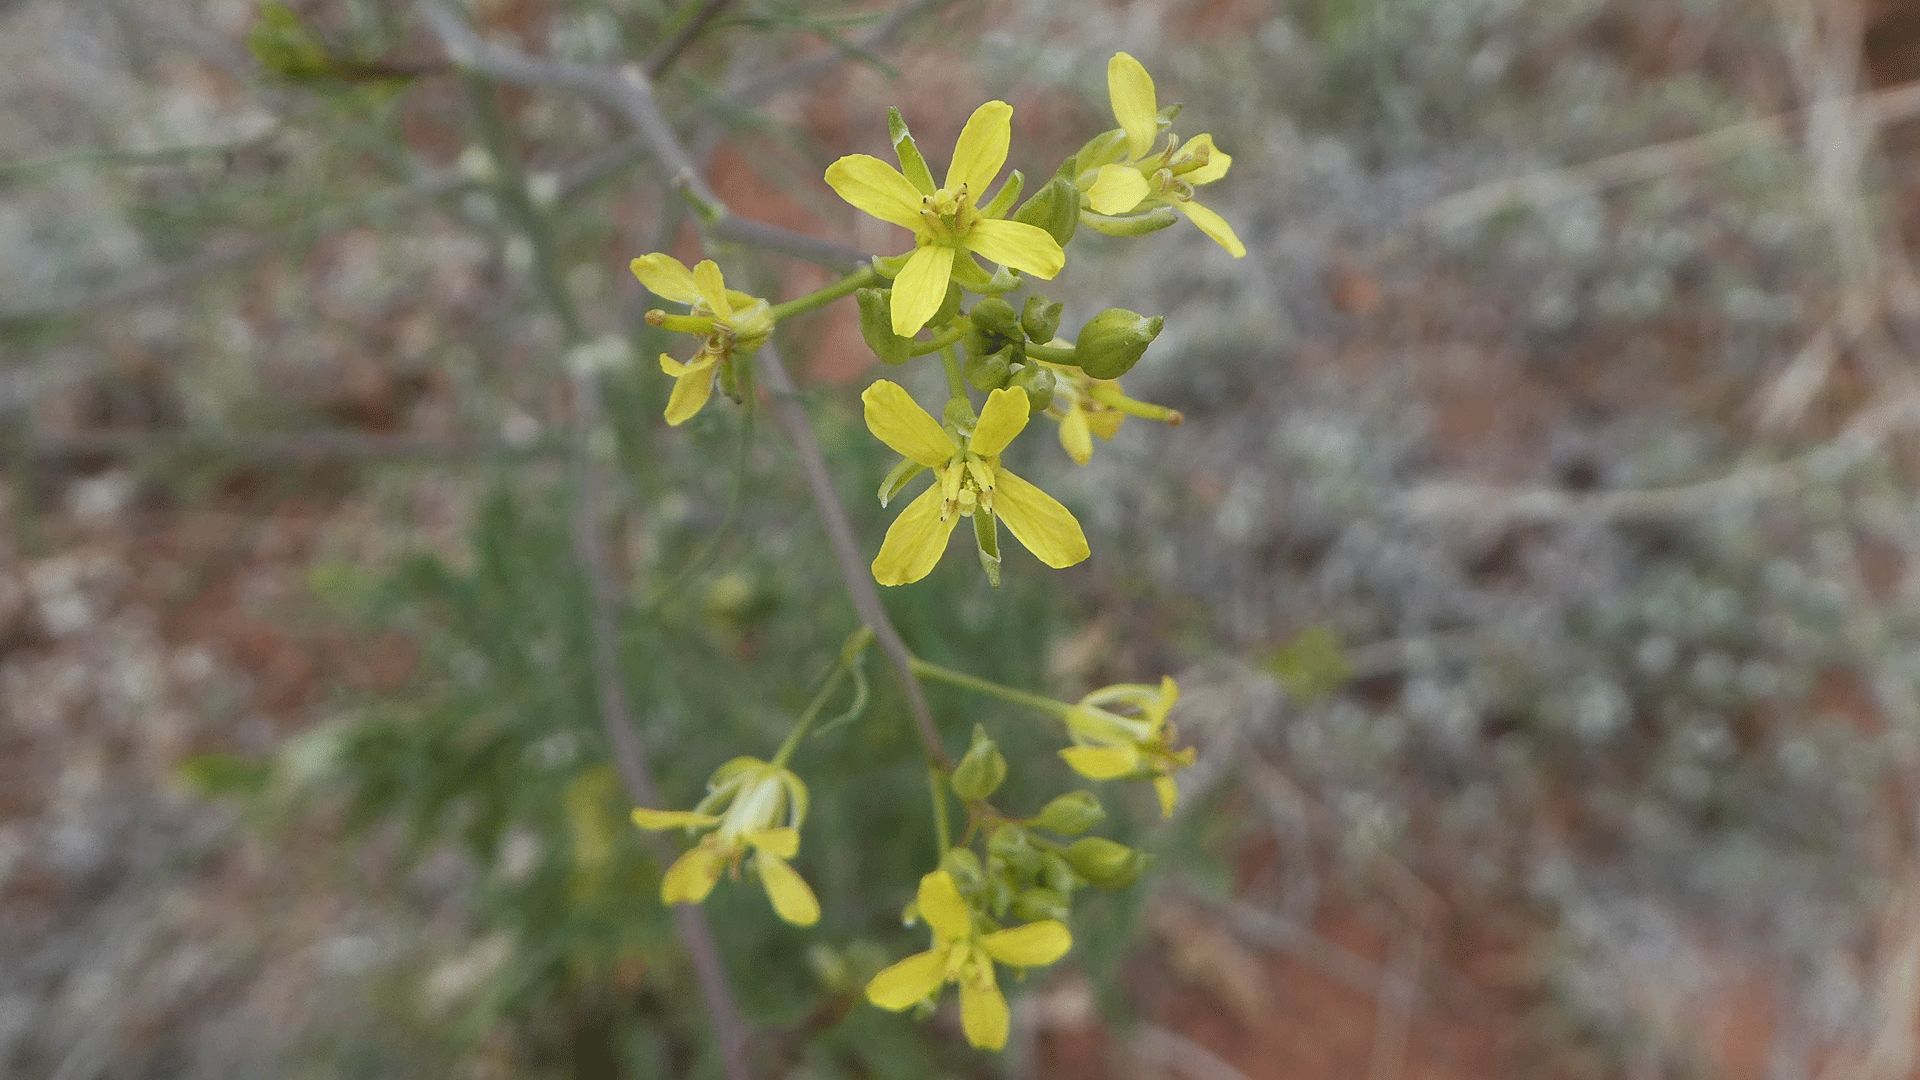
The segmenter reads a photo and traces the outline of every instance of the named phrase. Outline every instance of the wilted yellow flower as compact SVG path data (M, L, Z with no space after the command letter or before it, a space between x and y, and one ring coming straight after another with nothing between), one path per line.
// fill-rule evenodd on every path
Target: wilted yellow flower
M1179 792L1171 774L1192 764L1196 755L1193 748L1174 751L1175 730L1166 717L1178 698L1178 689L1172 677L1164 677L1159 687L1137 684L1121 684L1094 691L1070 708L1064 720L1075 745L1058 752L1071 768L1087 778L1097 780L1151 777L1164 815L1170 816ZM1136 715L1121 715L1108 706L1131 708Z
M1231 157L1214 146L1211 134L1201 134L1180 145L1171 132L1163 149L1153 151L1158 128L1158 106L1154 83L1145 68L1128 53L1118 52L1109 62L1108 76L1111 105L1125 137L1124 155L1119 162L1084 162L1075 183L1085 192L1090 207L1098 214L1111 216L1129 213L1148 205L1167 205L1181 213L1235 257L1245 256L1245 248L1230 225L1221 216L1194 200L1194 189L1224 177L1231 164Z
M1065 256L1060 244L1043 229L1021 222L986 216L980 210L987 189L1005 163L1010 141L1011 106L998 100L984 103L972 115L960 134L943 187L936 189L917 151L900 150L900 160L912 178L869 154L842 157L826 170L826 181L843 199L870 215L914 231L915 248L893 282L891 304L893 332L909 338L925 326L945 298L956 260L974 252L992 261L1049 280L1063 267Z
M1060 424L1059 436L1062 446L1076 463L1084 465L1090 460L1093 448L1092 437L1097 435L1106 441L1113 438L1128 414L1176 425L1183 423L1183 415L1176 410L1127 398L1118 379L1096 379L1081 369L1070 365L1042 362L1042 366L1055 375L1054 394L1046 413Z
M1054 919L981 933L981 919L963 899L951 875L939 869L921 878L916 907L934 935L931 947L880 971L867 986L868 1000L879 1007L898 1012L924 1000L951 981L960 985L962 1026L970 1044L996 1051L1006 1046L1010 1018L1007 1002L998 986L994 961L1021 969L1054 963L1070 949L1071 937L1068 927Z
M668 811L634 808L631 820L640 828L656 831L677 828L710 830L669 868L661 884L662 903L700 903L711 893L724 868L737 877L744 857L749 857L778 916L798 926L812 926L821 916L817 899L802 877L785 861L795 856L808 803L806 787L792 772L756 758L739 757L721 766L709 781L709 793L693 811Z
M1091 554L1084 533L1072 513L1048 494L999 465L1000 454L1028 422L1030 405L1024 389L1004 388L991 391L972 433L954 433L941 426L896 383L879 379L862 394L867 425L876 437L913 463L934 471L935 482L905 507L889 529L871 570L882 585L898 585L923 579L937 563L960 516L988 515L983 535L994 537L994 521L1004 521L1015 537L1046 565L1059 568L1079 563Z
M632 260L631 270L648 289L668 300L689 305L689 313L681 317L657 310L647 312L649 323L701 336L700 348L692 360L683 364L662 353L659 360L663 372L677 379L664 415L669 424L677 426L698 413L711 396L715 365L738 355L751 354L765 342L775 324L767 301L736 290L727 289L718 266L711 260L703 260L690 271L670 255L655 253Z

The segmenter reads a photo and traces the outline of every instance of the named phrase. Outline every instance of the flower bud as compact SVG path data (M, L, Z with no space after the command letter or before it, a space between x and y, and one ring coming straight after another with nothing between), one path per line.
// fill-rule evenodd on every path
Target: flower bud
M1076 836L1104 820L1106 815L1098 800L1091 792L1080 790L1061 795L1049 802L1031 822L1034 826L1064 835Z
M1024 304L1020 319L1021 326L1029 340L1043 344L1051 341L1057 333L1064 304L1049 301L1042 296L1030 296Z
M1031 364L1023 367L1012 379L1012 384L1024 390L1028 396L1030 413L1038 413L1047 409L1052 402L1055 390L1055 377L1052 372L1036 365Z
M984 881L983 871L977 856L968 848L953 848L948 850L942 859L940 868L951 876L962 893L969 893L980 887Z
M1010 363L1011 345L989 355L968 358L963 367L963 373L973 387L983 392L989 392L1007 385L1012 373Z
M1096 837L1083 837L1067 847L1062 855L1078 874L1097 887L1111 889L1123 888L1135 881L1151 862L1150 856L1107 839Z
M1019 314L1005 301L998 298L987 298L976 303L970 311L969 316L975 329L992 338L1016 340L1022 336Z
M1024 828L1016 825L1001 825L989 836L988 849L989 857L1003 864L1021 877L1030 879L1042 870L1042 853L1035 846Z
M1084 326L1076 338L1073 363L1095 379L1117 379L1130 370L1161 331L1165 321L1161 316L1147 317L1125 309L1113 308L1102 312Z
M1014 917L1024 922L1036 922L1049 919L1065 921L1070 917L1070 905L1067 897L1053 890L1045 888L1031 888L1016 894L1011 905L1011 912Z
M870 349L885 363L892 365L904 364L911 356L911 340L893 332L889 292L876 288L863 288L855 292L860 314L860 331Z
M983 727L976 725L972 745L955 768L949 782L954 793L963 800L971 802L987 799L1004 781L1007 771L1007 763L993 740L988 737Z
M1013 220L1038 227L1050 234L1063 247L1070 241L1079 223L1082 199L1081 193L1068 178L1056 176L1018 208L1012 216Z
M1065 895L1070 895L1076 887L1083 882L1057 850L1043 851L1043 862L1039 880L1047 887Z

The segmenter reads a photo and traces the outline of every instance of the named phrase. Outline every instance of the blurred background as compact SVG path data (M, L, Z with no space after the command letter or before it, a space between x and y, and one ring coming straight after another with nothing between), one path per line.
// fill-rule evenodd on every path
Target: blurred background
M667 117L740 214L882 253L897 241L835 199L819 177L841 153L886 153L884 107L898 104L935 160L985 98L1015 105L1013 164L1040 178L1110 120L1104 66L1124 48L1235 162L1206 195L1250 249L1235 261L1185 223L1145 239L1082 238L1055 287L1070 326L1108 305L1168 316L1127 390L1185 413L1182 428L1132 423L1079 469L1046 436L1012 453L1086 522L1096 556L1061 574L1014 555L997 594L965 557L885 599L923 656L1070 699L1109 682L1180 678L1179 730L1201 751L1176 819L1127 803L1119 836L1159 855L1140 885L1076 910L1074 955L1020 986L1008 1055L972 1056L947 1012L922 1025L859 1003L871 972L925 943L897 918L932 847L918 754L889 674L872 661L872 702L795 758L816 805L800 862L828 913L809 933L776 922L754 889L722 886L708 906L766 1077L1893 1079L1913 1075L1920 1010L1920 603L1916 348L1920 348L1920 4L1885 0L912 0L898 7L761 0L475 0L451 10L489 40L553 62L648 66ZM603 102L455 70L421 3L361 0L0 0L0 1076L57 1080L278 1077L645 1078L721 1075L707 1019L603 745L590 660L592 591L569 550L576 445L603 470L624 669L668 804L689 806L719 761L770 751L856 625L781 432L721 402L672 431L632 256L701 250L662 169ZM869 551L886 525L870 491L890 463L851 403L873 370L848 303L782 326L781 342ZM1064 784L1037 724L974 698L933 695L952 745L985 722L1036 799ZM729 251L730 283L785 298L831 279L790 257ZM597 380L606 422L582 432L570 369Z

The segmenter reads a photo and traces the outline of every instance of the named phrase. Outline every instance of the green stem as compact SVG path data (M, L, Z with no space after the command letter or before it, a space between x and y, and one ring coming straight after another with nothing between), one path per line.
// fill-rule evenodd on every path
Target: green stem
M1075 350L1070 347L1062 347L1029 342L1026 346L1026 352L1029 358L1067 365L1075 366Z
M934 679L1013 703L1027 706L1046 713L1056 718L1064 719L1072 708L1067 704L1050 698L1021 691L915 657L911 660L915 675Z
M936 765L929 763L928 768L929 791L933 807L937 839L939 847L937 857L943 859L952 846L946 794L946 780L944 772Z
M957 351L949 345L941 349L950 398L968 401L967 388Z
M860 288L876 286L882 279L872 267L868 266L815 292L772 306L771 313L776 321L819 308L837 299L850 295Z
M909 355L915 357L923 356L946 348L956 343L966 334L968 327L963 324L954 326L938 334L932 339L923 343L916 342L910 350Z
M863 624L851 634L840 652L837 662L824 683L777 751L771 763L776 768L784 768L802 740L807 731L818 717L842 679L859 659L863 650L872 638L872 631Z

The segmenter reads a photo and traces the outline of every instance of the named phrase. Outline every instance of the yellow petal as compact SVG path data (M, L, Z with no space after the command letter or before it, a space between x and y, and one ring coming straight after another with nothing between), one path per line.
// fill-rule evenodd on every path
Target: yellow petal
M1156 719L1164 719L1165 715L1179 699L1179 691L1176 681L1169 675L1163 675L1159 690L1157 707L1152 710L1156 714Z
M1057 568L1073 565L1087 558L1090 553L1087 541L1076 519L1064 506L1040 489L1002 468L997 471L994 507L997 517L1006 524L1015 537L1046 565Z
M1016 387L1007 387L991 391L981 411L969 447L981 457L992 457L1001 453L1028 423L1030 403L1025 391Z
M1225 176L1232 162L1232 157L1216 147L1210 134L1203 133L1188 141L1177 156L1189 156L1198 154L1203 148L1209 160L1206 165L1183 175L1182 179L1195 186L1210 183Z
M963 1030L969 1042L977 1048L997 1051L1003 1048L1007 1041L1010 1023L1009 1008L995 981L990 977L983 982L977 983L971 980L963 980L961 984L961 1006Z
M791 859L796 855L799 847L799 834L797 829L789 827L754 830L746 834L745 839L757 849L782 859Z
M1175 208L1183 213L1208 236L1223 247L1236 258L1246 255L1246 249L1229 224L1215 212L1195 202L1189 200L1174 203Z
M716 846L704 843L685 852L669 869L662 881L661 896L663 904L688 903L700 903L709 895L719 878L722 865Z
M637 827L652 831L658 831L670 829L708 826L717 825L720 819L714 815L685 811L667 811L636 807L631 813L631 819Z
M1095 780L1110 780L1136 772L1139 765L1139 753L1130 747L1104 747L1074 746L1059 751L1060 755L1073 770L1085 777Z
M702 298L711 312L723 319L731 317L733 311L721 272L713 260L703 260L694 267L692 275Z
M1153 782L1155 789L1163 814L1163 818L1170 817L1177 802L1178 792L1176 782L1170 777L1164 775L1155 778Z
M903 337L915 336L939 309L947 293L955 252L953 248L942 245L930 245L917 248L896 277L892 288L891 311L894 332Z
M814 894L803 878L784 861L763 849L755 856L755 863L770 901L776 912L784 921L797 926L812 926L820 920L820 907Z
M937 990L945 981L946 949L938 949L912 955L884 969L871 980L866 989L867 998L873 1004L884 1009L899 1011L916 1004Z
M1052 279L1064 266L1065 253L1054 237L1039 227L1012 220L987 218L979 221L967 232L962 242L971 250L994 262L1046 279Z
M1138 169L1124 165L1108 164L1099 169L1094 182L1087 191L1088 203L1096 213L1107 215L1125 214L1135 209L1150 192L1150 186Z
M944 186L948 190L957 193L963 183L977 202L983 201L985 191L1005 163L1010 142L1010 122L1012 107L1003 101L993 100L979 106L965 125L957 141Z
M713 379L712 364L691 366L677 379L664 415L670 426L678 426L698 413L711 397Z
M1157 125L1157 99L1153 82L1143 65L1126 52L1119 52L1109 61L1108 74L1110 98L1114 114L1126 133L1130 159L1137 159L1145 155L1154 143Z
M1101 410L1088 415L1088 424L1093 433L1104 439L1111 440L1121 426L1126 417L1124 413L1114 410Z
M940 486L935 483L909 504L890 527L872 564L872 571L878 584L892 586L915 582L926 576L943 555L952 531L960 515L954 514L942 520L943 501Z
M890 380L876 380L862 394L865 420L871 432L891 449L910 460L928 467L944 464L955 454L956 447L952 439L936 420L916 403L904 388Z
M1091 458L1092 446L1090 427L1086 410L1072 407L1060 422L1059 436L1062 446L1073 460L1082 465L1087 464Z
M980 941L980 947L996 960L1012 966L1025 968L1052 964L1067 952L1071 945L1071 935L1066 926L1057 920L1045 920L987 934Z
M911 229L917 229L921 223L922 196L902 174L878 158L863 154L844 156L828 168L824 178L837 194L858 209L875 217Z
M679 261L664 253L654 253L632 260L630 267L635 276L651 291L663 298L674 302L691 305L700 299L700 293L691 272Z
M937 870L923 876L918 886L917 903L920 916L941 940L968 939L972 930L972 913L962 898L952 877L945 870Z

